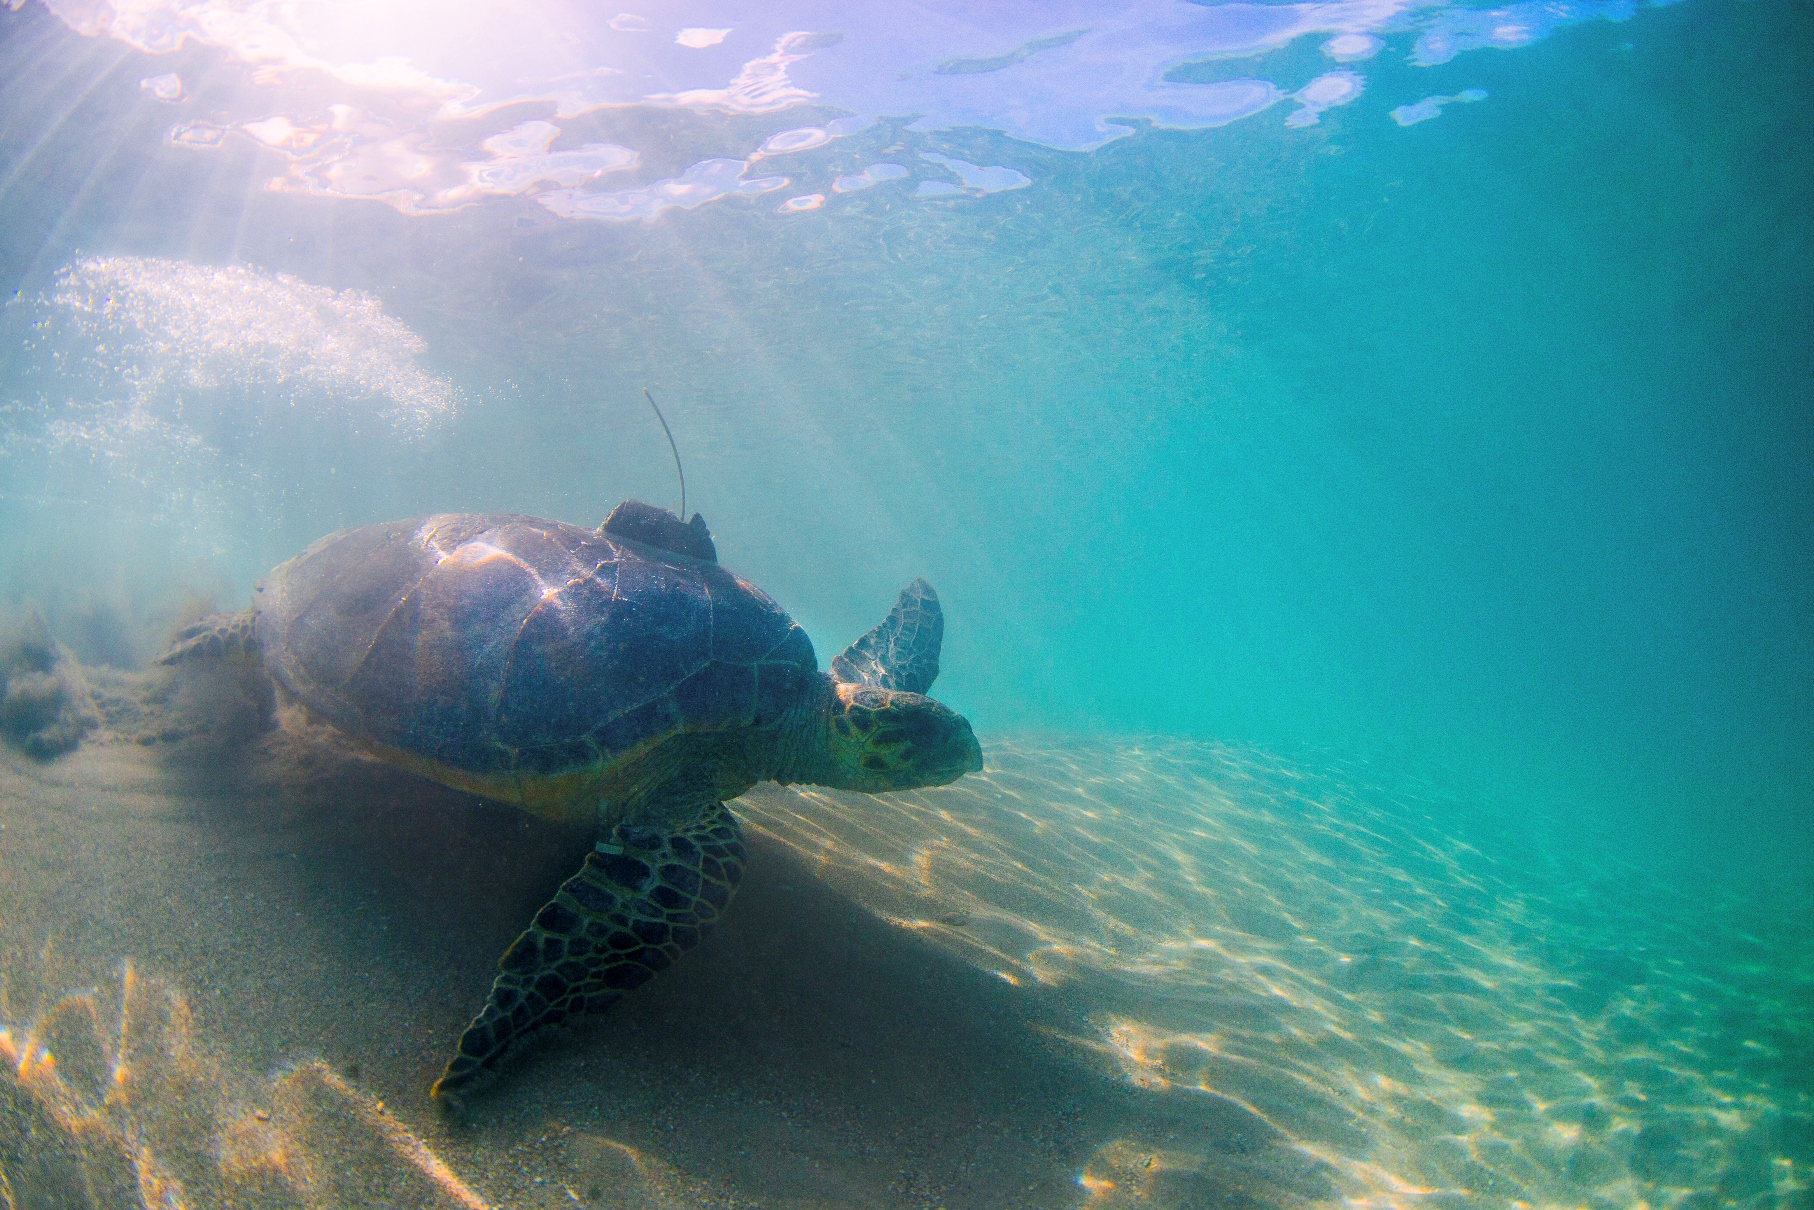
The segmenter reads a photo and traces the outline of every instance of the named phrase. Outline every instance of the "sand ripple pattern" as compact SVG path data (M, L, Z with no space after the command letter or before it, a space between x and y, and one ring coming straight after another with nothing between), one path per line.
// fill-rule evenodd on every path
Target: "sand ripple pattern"
M1460 838L1446 810L1241 750L1186 743L1045 748L990 743L988 772L946 789L873 799L827 792L758 791L744 800L747 822L798 850L829 881L880 915L1016 985L1057 987L1094 1026L1068 1040L1153 1095L1218 1097L1265 1121L1332 1176L1342 1203L1353 1206L1596 1207L1807 1204L1814 1176L1814 976L1805 927L1765 918L1763 927L1801 931L1799 940L1744 931L1715 907L1626 870L1495 860ZM1186 1143L1162 1148L1119 1139L1105 1144L1080 1179L1097 1205L1179 1204L1213 1158ZM1800 954L1799 963L1773 965L1770 954Z
M14 941L0 959L0 1206L748 1206L1421 1207L1449 1208L1806 1207L1814 1179L1814 913L1671 885L1609 854L1570 853L1531 835L1526 820L1258 752L1196 743L985 744L990 769L948 788L880 797L763 787L733 804L753 842L743 914L674 981L695 980L664 1018L660 989L619 1007L600 1034L527 1061L471 1130L447 1130L418 1103L385 1108L358 1077L305 1053L273 1075L256 1075L255 1039L201 1038L181 990L126 966L115 984L69 993L107 937L140 937L143 971L186 962L158 932L97 934L58 897L80 853L97 921L135 878L178 919L200 920L223 903L259 903L256 988L269 986L299 1045L349 1029L370 1064L400 1045L405 1058L377 1076L394 1087L424 1087L445 1046L412 1027L463 1022L464 994L409 1000L364 967L375 904L291 850L380 843L388 811L408 834L489 827L490 808L459 824L455 798L284 739L234 796L300 824L356 803L313 842L285 822L278 851L201 848L163 777L111 708L120 742L95 741L53 766L0 765L5 901L45 905L0 927ZM896 1104L949 1107L951 1131L867 1123ZM17 945L46 933L92 951L77 962ZM960 1068L1009 1054L980 1102ZM901 980L875 1004L839 966L856 962L867 979ZM456 935L457 895L434 902L435 937ZM93 803L135 828L133 846L88 818ZM297 1017L289 998L319 994L328 1010ZM713 1049L720 1034L741 1038L748 1063ZM898 1071L877 1048L912 1052ZM238 808L224 834L254 828ZM988 1167L1024 1174L1004 1189ZM797 1084L806 1098L777 1114Z
M58 965L48 949L32 962L13 962L0 996L0 1168L0 1206L150 1207L165 1210L221 1206L293 1207L297 1210L372 1204L480 1210L487 1205L378 1102L358 1091L321 1061L306 1062L267 1081L242 1081L244 1089L230 1090L219 1064L196 1046L189 1003L177 989L124 967L116 987L63 994L47 1001L32 993ZM15 1002L37 998L37 1010L17 1018Z

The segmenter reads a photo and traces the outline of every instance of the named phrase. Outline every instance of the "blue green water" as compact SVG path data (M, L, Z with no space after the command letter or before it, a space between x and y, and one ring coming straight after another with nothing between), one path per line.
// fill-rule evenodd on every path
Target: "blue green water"
M1321 747L1445 769L1542 809L1632 822L1705 856L1702 829L1760 858L1782 858L1779 828L1804 829L1811 794L1809 481L1807 173L1792 149L1809 104L1796 78L1808 30L1793 7L1689 5L1582 24L1517 51L1483 50L1425 69L1391 52L1369 63L1366 94L1305 130L1280 129L1276 111L1212 131L1144 131L1088 154L1058 152L972 128L912 136L892 122L779 163L810 182L938 147L975 163L1017 164L1032 187L935 206L882 186L800 217L739 200L626 226L564 222L514 200L413 220L372 204L265 194L273 157L231 144L211 158L157 144L173 115L142 100L151 58L74 36L33 8L8 17L6 268L11 330L24 329L51 274L79 252L250 264L376 295L429 342L425 359L469 394L459 414L408 448L380 433L294 432L238 413L195 428L222 453L203 565L235 590L317 534L356 521L444 508L511 509L585 521L629 494L672 503L671 471L637 392L650 384L669 405L703 510L732 562L796 611L828 653L866 626L906 577L928 574L952 612L945 691L985 728L1177 733ZM34 514L29 456L9 458L7 583L14 598L105 578L121 557L158 566L190 534L111 513L104 494ZM561 137L639 139L648 169L737 148L824 111L802 106L759 118L595 111ZM1395 104L1473 87L1491 98L1408 128L1387 120ZM35 391L59 402L13 337L12 433L30 429ZM1234 67L1302 77L1322 57L1308 38ZM46 575L39 534L78 566ZM126 453L156 480L158 452Z
M0 598L37 609L84 663L142 664L194 596L233 605L264 571L334 528L439 510L517 511L594 525L623 497L675 504L674 466L640 392L659 398L723 560L786 605L828 660L919 574L937 586L948 618L939 694L989 736L1173 737L1231 742L1434 787L1489 818L1504 847L1603 852L1695 897L1755 896L1765 915L1796 913L1814 887L1814 270L1809 8L1786 0L1688 0L1674 5L1346 10L1265 40L1282 7L1198 30L1195 6L888 18L800 5L789 96L765 105L684 101L666 59L609 74L614 37L549 14L422 32L334 18L305 53L367 65L401 53L441 83L476 80L487 38L509 43L478 95L375 84L152 29L106 36L65 3L0 16ZM333 369L319 330L282 354L232 352L200 374L168 315L130 329L82 317L111 292L219 289L169 275L245 265L277 311L323 307L318 289L360 292L417 337ZM688 27L720 88L771 40L737 43L755 10L699 4L657 20ZM654 213L646 186L728 158L749 189ZM1354 60L1324 47L1341 30L1377 53ZM415 386L373 385L373 366L423 374ZM458 162L496 166L485 190L453 171ZM1328 75L1327 108L1287 98Z

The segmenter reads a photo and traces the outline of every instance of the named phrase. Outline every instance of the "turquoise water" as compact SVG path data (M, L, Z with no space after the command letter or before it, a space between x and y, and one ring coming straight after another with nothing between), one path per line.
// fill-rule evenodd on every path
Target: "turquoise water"
M1814 889L1814 450L1807 5L1773 0L1505 7L1131 5L954 16L695 4L609 22L554 6L434 19L405 7L257 12L296 34L292 47L153 5L139 25L101 5L27 2L0 17L0 598L37 611L81 664L140 668L199 599L235 608L263 572L335 528L438 511L518 511L594 526L623 497L675 506L673 464L641 390L660 400L723 562L773 594L810 632L823 665L922 574L939 589L948 621L938 693L990 739L1229 742L1443 796L1431 826L1531 870L1561 858L1641 870L1667 911L1798 919ZM1743 1205L1807 1205L1805 1072L1783 1182ZM1795 934L1760 969L1805 971L1806 934Z

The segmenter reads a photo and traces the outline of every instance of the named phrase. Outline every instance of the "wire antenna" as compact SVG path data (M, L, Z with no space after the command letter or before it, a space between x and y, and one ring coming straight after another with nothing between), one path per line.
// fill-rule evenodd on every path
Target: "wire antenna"
M643 393L662 426L674 458L680 487L680 510L679 515L683 523L686 521L686 491L684 475L677 446L671 430L660 409L649 390L646 386Z

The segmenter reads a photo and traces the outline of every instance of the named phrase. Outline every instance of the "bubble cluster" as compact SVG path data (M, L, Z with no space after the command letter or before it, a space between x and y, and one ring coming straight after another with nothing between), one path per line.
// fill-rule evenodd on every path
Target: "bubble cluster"
M418 434L455 412L461 398L452 381L423 369L416 360L427 344L404 323L387 314L376 296L354 289L339 291L244 266L207 266L160 258L100 257L78 261L61 271L45 301L68 321L78 335L99 342L142 399L168 384L204 387L302 384L342 400L372 400L401 433Z

